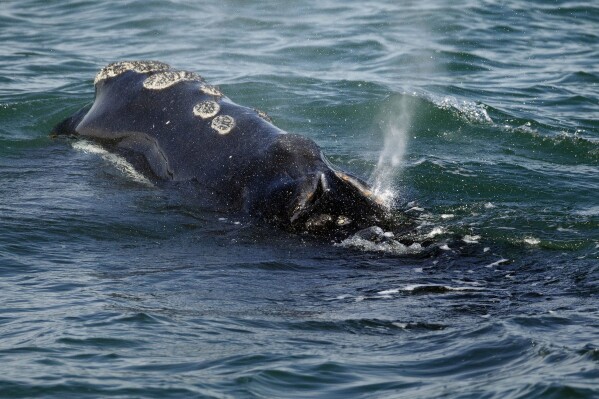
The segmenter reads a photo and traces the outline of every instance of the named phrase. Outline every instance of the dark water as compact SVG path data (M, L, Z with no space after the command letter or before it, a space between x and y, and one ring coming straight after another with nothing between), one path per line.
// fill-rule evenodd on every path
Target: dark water
M130 397L517 398L597 398L599 391L599 8L595 2L561 1L249 1L191 2L178 1L66 2L0 1L0 397ZM419 241L411 248L354 239L341 244L288 234L235 217L197 209L183 196L147 185L116 160L87 143L52 140L47 136L53 124L93 99L93 76L105 63L125 59L156 59L200 73L237 103L265 109L280 127L314 138L335 163L366 177L373 173L384 145L399 164L382 169L391 181L399 205L418 216Z

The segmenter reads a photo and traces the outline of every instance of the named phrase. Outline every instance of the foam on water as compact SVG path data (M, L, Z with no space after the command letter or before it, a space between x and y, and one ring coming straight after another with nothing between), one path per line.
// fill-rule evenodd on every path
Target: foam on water
M599 216L599 205L595 206L591 206L585 209L579 209L573 212L575 213L582 216Z
M426 235L427 238L432 238L446 233L446 232L445 228L438 226L439 227L435 227L428 233Z
M538 245L541 241L537 238L533 237L528 236L530 237L525 237L523 240L523 242L529 245L534 246Z
M485 266L487 268L493 268L502 264L509 262L509 259L502 258L490 264Z
M85 140L80 140L72 143L72 147L76 150L91 154L99 155L105 160L113 165L128 178L138 183L148 186L153 186L152 182L136 170L127 160L120 156L110 152L98 145Z
M460 291L481 291L485 289L481 287L467 286L451 286L447 285L427 284L411 284L401 287L392 289L384 290L377 293L380 295L385 295L398 294L402 292L412 293L417 292L435 292L439 293L443 292Z
M382 290L370 295L361 295L355 296L348 294L340 295L329 300L345 300L352 299L357 302L368 300L395 299L399 296L414 295L440 295L449 294L457 292L461 292L465 293L470 292L474 293L477 292L488 291L488 288L483 287L482 284L462 281L455 281L458 283L462 283L465 285L456 286L435 284L431 283L411 284L399 287Z
M468 244L478 244L481 237L480 235L465 235L462 239L462 241Z
M461 101L454 97L450 96L440 98L432 97L433 102L442 109L448 110L453 112L461 118L469 122L480 123L488 123L492 124L493 122L487 111L487 107L483 104L471 101L461 100Z
M348 238L334 245L342 247L356 249L368 252L380 252L398 255L411 255L420 253L425 249L420 243L416 242L409 245L403 244L397 240L392 232L386 232L378 226L374 226L360 231Z

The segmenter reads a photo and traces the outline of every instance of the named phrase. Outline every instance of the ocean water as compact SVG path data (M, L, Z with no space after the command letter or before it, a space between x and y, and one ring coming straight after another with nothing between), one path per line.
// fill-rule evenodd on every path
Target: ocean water
M272 1L80 1L0 0L0 398L93 398L307 398L598 398L599 392L599 5L589 1L344 1L340 0ZM93 77L105 63L127 59L157 59L201 74L239 104L264 109L279 127L314 139L334 163L368 179L417 222L415 244L406 248L393 239L375 240L352 236L341 243L279 231L242 217L194 207L193 199L153 186L120 159L87 142L49 138L52 125L93 100Z

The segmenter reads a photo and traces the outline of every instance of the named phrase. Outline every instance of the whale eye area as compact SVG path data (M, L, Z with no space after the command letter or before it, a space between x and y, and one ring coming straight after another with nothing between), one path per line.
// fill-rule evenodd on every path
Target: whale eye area
M143 87L150 90L160 90L165 89L183 81L194 81L203 82L201 76L195 73L186 71L171 71L170 70L156 73L147 77L143 83Z
M94 84L96 85L101 81L118 76L126 72L131 71L139 73L146 73L166 71L171 68L168 64L157 61L119 61L107 65L99 71L94 80Z
M225 135L231 132L231 131L235 126L235 122L234 118L228 115L219 115L214 118L211 123L211 127L221 135Z
M208 119L217 115L220 110L220 107L218 103L214 101L204 101L199 103L194 106L193 111L194 115L199 117L203 119Z

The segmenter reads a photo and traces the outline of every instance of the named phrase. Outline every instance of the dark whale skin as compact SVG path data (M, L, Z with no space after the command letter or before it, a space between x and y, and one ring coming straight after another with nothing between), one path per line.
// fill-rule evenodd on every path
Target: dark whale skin
M151 61L111 63L96 76L96 95L92 105L82 109L60 123L53 130L52 135L73 135L89 139L123 156L145 175L155 181L193 182L203 191L217 198L221 205L227 209L239 210L292 230L322 231L356 229L375 224L385 218L388 210L363 181L330 165L314 141L300 135L287 133L272 124L264 114L254 109L236 104L195 74L171 69L168 65ZM209 111L219 110L214 114L198 116L194 109L199 104L208 104ZM150 83L162 80L168 85L153 87ZM154 64L158 65L157 70L151 70Z

